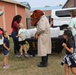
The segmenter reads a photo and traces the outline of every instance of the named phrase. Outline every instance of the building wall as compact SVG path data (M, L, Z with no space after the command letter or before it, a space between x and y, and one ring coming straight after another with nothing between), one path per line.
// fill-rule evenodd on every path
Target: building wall
M27 9L25 9L26 15L25 13L26 17L26 18L30 18L30 14L31 12Z
M67 8L76 7L76 0L68 0L66 4L65 4L63 8Z
M46 14L44 15L51 16L51 10L44 10L43 12Z
M17 6L17 13L21 15L22 16L22 20L21 21L24 25L26 28L26 14L24 9L26 9L18 5Z
M31 12L27 9L25 9L26 15L25 13L26 17L26 28L32 28L30 22L30 20L29 20Z
M12 29L11 28L11 24L12 20L15 15L20 14L22 17L22 21L21 21L25 26L26 28L26 18L25 13L26 15L25 11L25 7L23 7L19 5L13 4L14 3L2 2L1 0L0 4L0 8L4 11L4 13L1 17L0 15L0 25L4 30L8 31L9 34L11 34Z
M0 27L3 28L3 16L4 15L0 16ZM3 11L4 7L0 6L0 11Z
M4 12L3 17L4 15L3 22L3 29L6 30L10 35L11 33L11 29L12 31L11 26L11 24L13 16L15 15L15 11L14 4L12 4L3 2L1 3L4 7Z

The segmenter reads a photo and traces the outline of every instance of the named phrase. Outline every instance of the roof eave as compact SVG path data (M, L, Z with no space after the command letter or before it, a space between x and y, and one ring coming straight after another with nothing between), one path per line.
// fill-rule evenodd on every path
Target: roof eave
M27 6L24 5L19 2L15 1L10 1L2 0L2 1L15 4L20 5L28 9Z
M69 1L70 0L67 0L67 1L62 8L64 8Z

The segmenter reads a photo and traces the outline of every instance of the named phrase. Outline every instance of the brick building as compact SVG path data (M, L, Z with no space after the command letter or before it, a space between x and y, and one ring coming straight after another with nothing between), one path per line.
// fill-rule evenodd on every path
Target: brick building
M67 1L63 7L64 8L69 8L76 7L76 0L67 0Z
M26 28L26 18L28 17L27 14L27 13L30 14L30 10L24 5L18 2L11 0L1 0L0 3L0 11L3 11L4 12L2 16L0 16L0 27L1 27L5 30L6 30L10 35L12 30L11 27L11 23L14 16L18 14L22 16L22 20L21 21L25 26Z

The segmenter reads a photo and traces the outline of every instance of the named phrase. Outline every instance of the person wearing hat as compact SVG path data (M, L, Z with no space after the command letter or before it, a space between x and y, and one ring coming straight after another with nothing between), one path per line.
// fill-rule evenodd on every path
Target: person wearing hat
M38 39L38 56L41 56L41 61L39 65L37 66L40 67L46 67L48 64L48 54L51 54L51 44L50 31L50 26L49 22L47 18L41 10L34 10L32 15L31 16L32 20L31 18L31 25L36 26L37 27L37 31L35 35L35 38Z
M65 30L63 36L63 37L66 41L67 42L62 44L62 45L65 49L66 50L66 54L63 59L61 63L62 66L64 64L65 75L69 75L69 67L71 71L71 72L76 75L76 59L75 48L75 44L73 38L72 40L73 35L72 37L72 32L69 30Z

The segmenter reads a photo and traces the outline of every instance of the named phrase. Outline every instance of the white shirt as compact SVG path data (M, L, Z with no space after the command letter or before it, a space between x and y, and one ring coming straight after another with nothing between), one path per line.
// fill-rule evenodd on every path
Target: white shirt
M76 18L72 18L69 24L69 28L70 27L72 28L71 32L72 31L73 36L76 35Z
M0 38L0 45L4 44L3 43L4 38L3 35L1 40Z
M25 40L27 36L26 34L27 33L27 30L26 29L19 29L19 31L18 34L20 34L22 36L22 38L21 37L18 38L19 41ZM24 38L22 39L22 38Z

